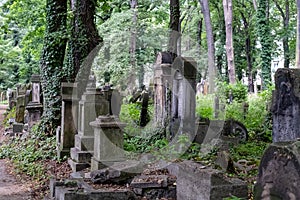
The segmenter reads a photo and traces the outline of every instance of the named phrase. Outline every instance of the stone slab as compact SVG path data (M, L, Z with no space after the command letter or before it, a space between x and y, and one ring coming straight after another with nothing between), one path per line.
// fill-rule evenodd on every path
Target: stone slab
M142 175L134 178L131 183L130 186L134 188L163 188L168 186L168 176L166 175Z
M70 166L73 172L76 172L81 171L85 169L90 167L91 166L87 163L80 163L75 161L71 159L68 159L68 163Z
M20 123L14 123L13 126L13 133L19 133L23 131L24 124Z
M78 135L79 134L75 135L75 147L80 151L94 151L94 136L86 136Z
M93 154L93 152L91 151L80 151L79 149L75 148L71 148L70 154L71 152L71 158L77 162L82 163L89 163L91 162L91 158Z

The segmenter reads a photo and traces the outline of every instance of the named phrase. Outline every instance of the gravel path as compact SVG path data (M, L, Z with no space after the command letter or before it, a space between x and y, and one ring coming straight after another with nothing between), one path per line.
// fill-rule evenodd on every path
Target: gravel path
M0 158L0 200L30 200L30 188L27 187L25 183L21 183L20 181L17 181L15 177L9 173L9 168L8 161L6 160L1 160ZM8 106L2 105L0 105L0 122L2 125L3 118L3 114ZM0 145L9 136L3 136L4 130L4 129L1 125L0 130Z

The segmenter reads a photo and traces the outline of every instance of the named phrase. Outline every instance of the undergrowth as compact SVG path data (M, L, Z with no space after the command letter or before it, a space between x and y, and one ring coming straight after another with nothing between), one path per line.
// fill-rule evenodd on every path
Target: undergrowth
M51 137L47 136L43 133L37 131L37 126L34 126L30 132L26 136L18 136L14 137L8 142L0 146L0 158L6 158L10 159L13 163L17 173L23 173L35 179L44 179L46 174L47 174L42 162L41 161L48 159L56 159L56 142L55 137Z

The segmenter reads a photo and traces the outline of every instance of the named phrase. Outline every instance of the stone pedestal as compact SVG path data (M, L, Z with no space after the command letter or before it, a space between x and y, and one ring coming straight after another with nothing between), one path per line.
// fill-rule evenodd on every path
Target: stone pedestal
M300 77L300 69L293 69L281 68L283 69L278 69L275 75L275 82L276 86L275 91L273 94L272 112L273 114L273 142L281 142L294 141L300 138L300 89L299 91L300 85L299 81Z
M75 146L74 145L74 139L75 135L77 132L77 120L78 104L77 87L77 83L67 83L63 82L61 86L62 100L62 108L61 129L58 143L58 157L61 158L65 156L70 156L70 149Z
M38 75L32 75L31 79L32 85L32 87L31 92L27 90L27 101L29 101L29 102L26 107L26 109L28 112L28 122L29 129L36 123L39 121L42 115L43 110L43 106L41 102L41 91L40 76Z
M96 120L89 124L94 128L94 138L95 136L94 145L94 154L92 158L91 165L91 171L101 169L107 166L117 162L124 161L124 155L123 144L124 142L122 129L125 127L125 124L120 122L118 119L113 116L99 116Z

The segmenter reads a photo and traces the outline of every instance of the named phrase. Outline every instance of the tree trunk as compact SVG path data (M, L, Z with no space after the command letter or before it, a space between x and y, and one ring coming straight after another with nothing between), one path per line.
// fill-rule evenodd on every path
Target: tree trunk
M226 34L226 51L228 68L229 76L229 81L231 84L235 84L236 83L234 57L233 39L232 20L233 11L232 10L232 0L223 0L224 16L225 20Z
M66 44L66 35L67 5L67 0L48 0L46 7L46 20L47 20L45 37L44 40L44 45L40 63L43 94L44 99L43 103L44 105L44 109L41 123L39 127L43 132L50 135L55 133L56 128L60 122L61 112L61 101L60 92L62 73L62 68L65 54Z
M289 1L287 0L285 0L285 9L284 11L277 0L274 0L275 4L281 15L283 24L284 33L285 33L282 40L283 47L284 53L284 67L289 69L290 61L289 44L289 37L287 31L288 33L289 25L290 14L289 11Z
M177 56L177 46L178 40L180 36L180 4L179 0L170 0L170 25L169 23L170 33L168 47L168 52L172 55L173 61Z
M246 49L246 54L248 77L248 91L252 93L254 92L253 74L252 69L252 59L251 54L252 56L251 47L251 33L249 29L249 24L243 12L240 12L240 13L242 17L243 22L246 35L245 43Z
M299 68L300 68L300 0L297 0L297 31L296 46L296 67Z
M210 12L208 1L209 0L199 0L199 1L201 5L201 11L204 17L205 24L206 30L206 34L208 50L208 63L209 89L209 93L213 93L215 89L215 78L216 74L215 65L215 53L214 40L212 28Z
M272 43L270 35L271 35L270 31L268 15L269 10L268 9L268 0L259 0L258 8L257 13L257 25L258 35L259 41L261 45L260 56L261 60L262 80L263 81L262 86L263 89L266 89L267 87L271 82L271 69L272 51L272 47L271 43Z
M76 76L75 82L80 82L78 90L78 95L81 96L85 90L89 75L91 70L91 66L96 52L93 52L97 49L96 47L102 42L102 38L98 34L96 27L94 18L95 14L96 6L96 2L93 0L71 0L71 8L73 13L71 38L69 44L69 53L72 66L68 68L73 70L70 76L73 81Z

